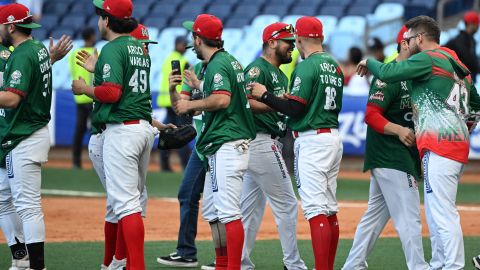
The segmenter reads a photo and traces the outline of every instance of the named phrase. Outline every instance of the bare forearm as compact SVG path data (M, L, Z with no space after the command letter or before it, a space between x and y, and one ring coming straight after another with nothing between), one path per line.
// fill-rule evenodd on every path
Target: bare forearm
M95 88L92 86L83 86L81 92L82 90L82 93L93 99L96 99L94 93Z
M190 106L190 110L195 111L216 111L218 110L227 108L230 102L230 97L225 95L219 94L214 94L204 99L191 101Z
M388 122L384 127L384 134L387 135L398 135L399 131L399 130L403 127L399 125L391 122Z
M19 103L21 99L21 97L17 95L10 92L5 91L1 91L0 94L0 108L10 109L12 108L16 108Z

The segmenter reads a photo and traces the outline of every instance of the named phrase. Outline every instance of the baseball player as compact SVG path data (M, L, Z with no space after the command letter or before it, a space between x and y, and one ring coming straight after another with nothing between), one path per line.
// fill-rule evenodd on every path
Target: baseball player
M383 64L372 59L362 60L357 69L360 75L364 74L368 68L374 76L386 83L408 80L412 80L412 87L409 91L414 109L413 119L415 124L416 143L423 162L425 189L425 209L432 245L432 258L430 262L431 269L463 269L465 264L463 239L459 215L455 205L458 182L463 170L463 165L468 162L469 142L469 133L464 117L469 114L470 106L478 112L478 95L471 84L471 79L466 76L470 73L464 65L439 47L440 30L436 21L427 16L420 16L410 19L406 24L408 31L405 38L412 56L406 60L397 63Z
M95 67L95 80L94 87L87 86L82 78L72 81L72 89L75 94L86 94L102 104L95 114L96 120L104 125L103 137L103 166L105 177L107 200L112 207L118 222L118 228L123 236L127 252L127 269L145 269L144 256L144 228L141 216L142 209L141 194L144 189L150 153L154 137L154 130L150 123L152 119L151 97L149 84L150 58L142 43L129 35L139 25L131 16L134 4L129 0L116 1L112 0L94 0L94 4L99 18L98 26L103 38L109 41L102 50Z
M174 105L175 111L180 114L198 111L202 111L202 128L196 144L197 151L208 158L209 171L206 176L206 181L204 191L204 202L202 214L210 223L224 224L226 239L221 240L223 246L216 246L216 269L240 269L242 249L244 240L244 231L241 219L240 200L243 176L248 166L248 144L255 136L254 122L246 95L245 82L242 66L237 60L223 49L223 42L221 38L223 27L222 23L217 17L207 14L201 14L192 22L185 22L183 26L192 31L194 48L198 58L208 62L203 83L200 88L203 89L205 99L190 101L183 99L178 100ZM211 206L208 202L213 202L213 209Z
M12 253L12 265L9 270L21 270L29 268L29 261L25 244L25 239L20 218L16 212L11 200L11 192L5 168L0 165L0 227L2 230ZM49 52L52 65L57 61L63 58L73 47L71 38L62 34L62 36L55 45L52 38L50 38ZM7 61L11 54L7 47L0 45L0 86L3 86L4 79L3 74L4 74ZM6 121L0 120L0 129L8 128ZM0 109L0 116L5 118L5 113L4 109Z
M107 201L104 229L105 235L104 261L100 269L123 269L126 265L126 253L122 230L118 226L118 220L113 211L111 203ZM89 156L92 161L93 166L99 177L102 186L106 189L105 175L103 161L103 153L104 137L102 131L102 123L98 121L97 113L100 111L102 104L96 101L92 121L92 135L89 141ZM93 73L98 57L96 53L90 55L87 51L83 50L76 56L78 64L83 67L88 71ZM143 45L144 49L148 52L148 45L158 43L149 39L148 29L143 24L139 24L130 34L133 37L140 41ZM146 211L147 193L145 185L140 198L142 209L142 217L146 217ZM176 127L172 125L165 125L153 119L151 124L159 130L169 127Z
M367 269L366 261L385 225L391 217L395 227L400 237L408 269L429 269L429 265L425 262L422 241L420 214L420 200L417 183L421 173L419 155L415 147L415 136L413 132L412 110L408 90L411 85L407 82L385 83L373 77L370 89L366 112L365 121L368 126L367 132L364 171L371 170L371 178L368 208L357 227L352 248L342 269ZM395 61L400 62L410 57L408 45L403 36L407 29L404 25L397 36L397 50L399 54Z
M0 7L0 34L4 43L8 46L13 45L16 50L9 56L5 66L4 79L4 84L0 93L1 122L0 139L1 143L0 154L1 164L5 169L0 180L2 189L0 201L1 216L10 219L10 228L5 231L9 246L25 242L29 256L29 267L36 270L45 268L44 257L45 227L41 205L40 187L41 183L41 164L47 161L50 144L49 134L47 125L50 119L50 110L52 89L51 84L51 61L48 51L42 43L32 39L31 30L41 26L32 22L30 11L24 6L20 4L10 4ZM15 255L26 255L23 249L19 253ZM17 234L11 240L12 232ZM23 229L24 239L20 238ZM2 231L5 223L2 222ZM18 215L13 214L14 209ZM19 238L15 239L18 234Z
M298 64L292 75L291 94L287 95L287 99L282 99L267 91L264 85L252 83L252 96L274 109L288 116L287 125L293 132L294 137L295 169L296 182L302 202L304 215L310 224L312 243L316 270L333 269L339 234L339 228L336 214L338 210L336 198L336 182L343 150L343 146L338 131L338 115L342 105L343 85L343 74L338 65L333 58L323 51L323 30L322 24L316 17L302 17L296 21L296 45L304 61Z
M241 207L245 232L245 241L242 256L242 269L254 269L254 265L250 258L257 232L260 226L267 200L271 207L275 218L284 255L283 262L286 269L307 269L299 254L296 239L297 205L297 200L294 193L291 180L281 153L283 145L277 140L286 135L286 128L284 116L274 111L265 104L255 100L250 94L249 99L251 108L254 113L254 118L256 129L256 139L251 142L249 150L249 166L244 178L241 201ZM294 47L294 29L292 25L278 22L266 27L263 32L263 46L262 55L245 68L246 83L255 82L265 85L268 91L276 96L283 96L288 90L288 77L278 68L282 64L286 64L292 61L291 53Z
M195 244L195 240L197 229L199 202L204 187L205 177L205 157L199 154L195 147L194 148L187 164L181 184L179 188L178 195L180 206L180 224L176 251L166 256L157 258L158 263L165 265L180 267L195 267L198 265L197 256L197 250ZM176 91L176 87L181 81L182 75L170 75L169 79L171 104L175 104L178 99L195 100L203 98L203 91L195 88L193 83L189 83L185 80L182 86L182 90L180 94ZM202 80L205 74L207 63L204 61L195 64L192 76L198 85L198 80ZM198 135L201 133L202 121L202 114L193 116L193 123ZM192 72L187 70L186 73Z

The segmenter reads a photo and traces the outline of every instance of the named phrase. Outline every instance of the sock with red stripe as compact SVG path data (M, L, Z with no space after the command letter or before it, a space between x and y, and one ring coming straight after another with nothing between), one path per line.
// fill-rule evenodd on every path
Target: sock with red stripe
M136 213L123 217L119 222L119 224L122 228L123 235L127 251L127 269L132 270L145 270L144 249L144 226L142 218L140 213Z
M227 246L227 242L225 224L219 222L219 221L210 222L211 232L212 230L212 236L215 248L216 257L215 261L217 270L226 270L227 268L228 261Z
M104 250L104 260L103 264L108 267L112 261L116 248L117 234L118 224L105 221L104 226L104 241L105 245Z
M331 231L328 219L325 215L319 215L314 217L309 220L310 226L313 251L315 259L315 266L316 270L330 270L329 265L329 252L331 241Z
M331 239L329 253L329 269L333 269L334 267L335 260L336 254L339 238L339 225L338 220L336 214L333 215L328 217L328 221L330 226L331 234Z
M225 224L227 241L228 265L228 270L240 270L241 264L242 251L244 242L244 230L242 221L239 219Z

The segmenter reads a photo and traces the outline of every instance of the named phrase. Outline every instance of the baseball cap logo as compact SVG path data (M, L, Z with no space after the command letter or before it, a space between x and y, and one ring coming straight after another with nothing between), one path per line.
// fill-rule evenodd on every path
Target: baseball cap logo
M148 34L148 30L146 28L142 28L141 30L142 34L144 37L148 37L149 35Z
M15 17L12 15L11 15L7 17L7 21L10 22L11 22L15 21Z

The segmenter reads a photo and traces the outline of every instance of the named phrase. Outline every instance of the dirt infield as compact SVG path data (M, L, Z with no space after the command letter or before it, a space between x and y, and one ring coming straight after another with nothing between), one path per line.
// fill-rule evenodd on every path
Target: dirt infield
M43 201L47 232L47 242L84 241L103 241L103 219L105 202L105 198L80 198L46 197ZM179 210L178 201L171 199L150 199L148 206L148 215L145 221L146 241L160 240L176 240L179 223ZM339 220L341 230L340 234L341 238L352 238L357 224L366 208L366 202L340 202ZM480 236L480 225L478 218L480 211L480 206L468 205L459 206L463 231L465 236ZM271 212L268 207L257 239L277 239L276 226ZM310 239L308 223L304 220L299 207L298 224L298 239ZM211 240L208 223L200 219L197 240ZM396 232L390 222L381 236L388 237L397 237ZM422 216L423 234L427 236L428 232L423 214ZM5 242L2 234L0 242Z

